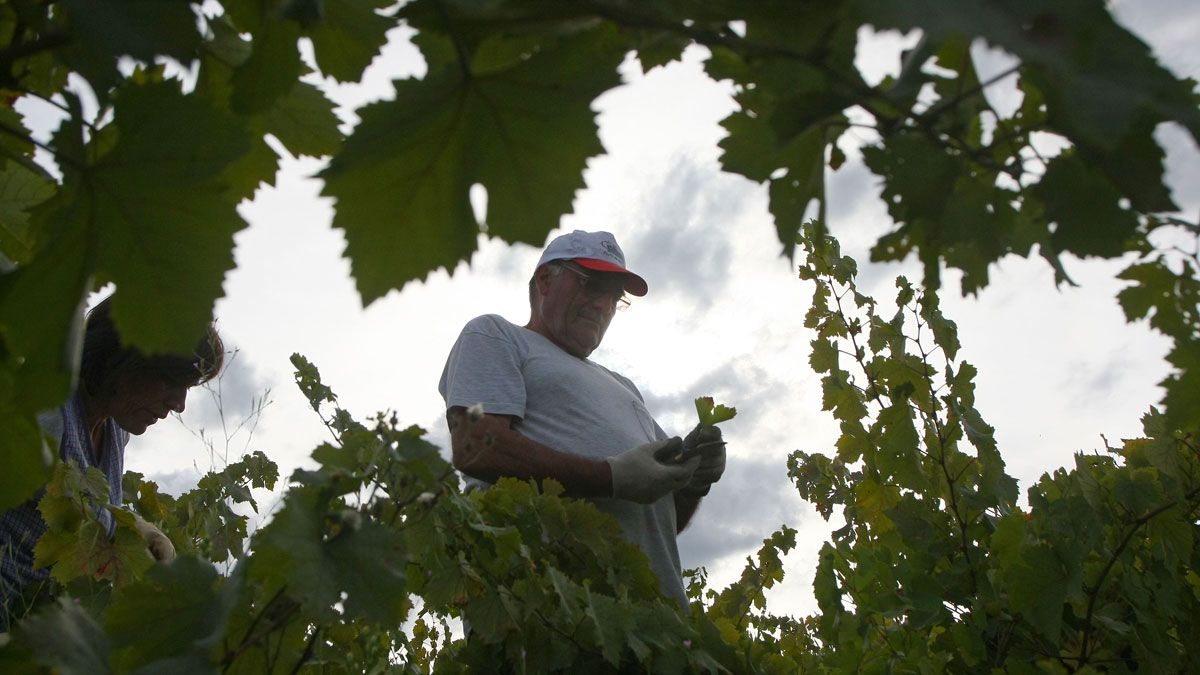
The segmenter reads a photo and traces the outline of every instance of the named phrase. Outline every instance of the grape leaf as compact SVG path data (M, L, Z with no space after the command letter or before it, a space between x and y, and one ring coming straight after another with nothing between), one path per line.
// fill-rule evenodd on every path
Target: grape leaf
M29 210L52 196L56 191L55 183L37 166L13 160L0 160L0 253L17 263L26 263L30 257L35 241L29 227Z
M19 641L31 649L35 662L64 675L86 675L111 672L108 665L110 649L108 638L94 619L71 597L62 597L52 605L48 606L20 623L15 630Z
M99 98L103 101L109 88L122 79L117 69L117 57L130 56L145 63L152 63L157 55L168 56L185 64L197 55L201 40L197 27L197 19L190 3L155 0L63 0L60 4L66 11L66 22L71 39L61 56L69 66L87 78Z
M0 436L6 439L6 461L9 467L0 474L0 509L12 508L34 495L50 476L50 470L57 453L57 448L42 432L32 414L22 414L14 403L15 393L0 387L0 401L4 412L0 412ZM12 381L9 373L0 371L0 381ZM0 368L7 368L7 363Z
M318 157L335 154L344 138L338 128L339 120L334 111L334 105L319 88L304 82L298 82L265 113L264 120L266 130L273 135L294 154Z
M88 171L87 192L62 217L71 218L74 228L99 228L98 268L122 290L114 297L113 316L123 336L147 352L189 353L211 317L213 301L220 296L223 274L233 267L231 236L245 224L235 211L236 201L221 179L221 172L248 151L250 139L243 122L197 98L182 95L175 85L167 83L122 89L115 107L115 125L138 132L120 134L115 146ZM188 128L189 134L174 133L180 128Z
M220 576L211 565L192 556L182 556L168 565L157 565L151 568L143 580L127 586L115 596L106 613L105 627L114 649L113 659L122 671L135 669L152 662L169 658L196 655L207 661L207 642L221 632L225 616L217 587Z
M737 412L736 408L728 407L722 404L714 404L714 398L706 396L695 398L695 405L701 425L711 426L732 419L736 416Z
M1083 256L1116 257L1126 250L1126 242L1133 237L1138 224L1137 215L1119 204L1121 196L1111 183L1088 167L1078 156L1068 152L1051 159L1042 180L1034 187L1034 194L1042 201L1046 218L1057 225L1050 239L1058 250L1071 252Z
M4 348L10 355L0 383L0 393L14 401L13 407L4 407L4 414L24 413L31 419L34 413L59 406L69 393L78 364L83 324L82 320L85 297L89 287L91 274L87 267L88 252L85 232L74 227L60 234L54 231L53 216L73 201L72 191L64 190L36 209L33 218L34 225L48 235L43 245L56 255L38 255L27 264L0 277L0 326L4 326ZM24 437L32 442L33 437L27 434L19 434L13 438ZM30 453L34 447L25 445ZM14 422L15 428L24 425Z
M250 56L234 69L232 102L233 111L240 113L261 113L269 109L279 99L297 86L297 80L304 71L297 44L300 34L300 27L294 21L271 18L255 33Z
M351 615L382 622L399 620L408 600L405 588L403 541L395 532L374 521L361 522L358 527L348 524L337 535L325 536L324 502L315 488L292 488L283 508L257 538L258 550L253 568L258 574L287 582L292 592L305 601L306 608L316 616L329 616L333 606L345 592L345 611Z
M479 76L455 63L420 80L396 81L396 100L372 104L358 111L362 121L324 172L325 194L338 200L334 225L346 231L348 255L362 300L368 304L390 291L442 267L451 269L474 252L481 229L474 217L468 195L471 185L480 184L488 191L487 234L509 241L539 245L569 207L587 158L601 150L590 105L595 97L618 82L616 67L624 51L612 31L596 30L570 39L551 43L506 67Z
M341 82L357 81L361 79L363 72L387 42L386 32L397 25L395 20L379 15L377 11L392 5L386 0L323 0L324 18L307 32L311 40L317 63L322 72Z
M980 37L1013 53L1033 68L1024 68L1026 75L1033 76L1044 93L1050 119L1072 138L1081 138L1092 145L1112 149L1128 136L1129 130L1148 117L1160 120L1177 119L1200 142L1200 112L1190 86L1157 63L1146 44L1117 23L1103 4L1086 0L1070 0L1047 6L1038 2L998 4L977 0L937 0L916 5L892 0L855 0L865 20L878 27L907 31L917 27L939 40L947 36Z
M586 600L585 611L587 618L591 620L596 642L605 660L615 667L620 666L622 654L628 643L628 634L633 627L633 621L627 608L621 606L612 598L591 591L585 587L584 596Z

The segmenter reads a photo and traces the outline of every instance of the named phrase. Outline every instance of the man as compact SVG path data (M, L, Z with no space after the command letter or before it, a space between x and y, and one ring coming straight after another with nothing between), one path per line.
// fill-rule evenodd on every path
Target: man
M448 357L439 388L447 406L454 466L467 476L470 487L490 483L501 477L559 481L570 496L586 498L618 520L625 536L645 552L665 594L686 607L676 536L689 522L701 498L724 472L725 452L719 429L699 426L684 439L669 437L652 418L632 381L590 360L626 294L645 296L647 282L626 268L623 253L610 233L576 231L555 238L545 249L529 282L530 320L521 328L494 314L475 318L466 325ZM691 457L679 459L685 447Z

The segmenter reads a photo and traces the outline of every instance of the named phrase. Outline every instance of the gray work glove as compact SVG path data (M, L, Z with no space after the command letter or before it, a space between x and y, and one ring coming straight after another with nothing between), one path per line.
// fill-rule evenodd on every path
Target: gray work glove
M611 468L614 498L645 504L653 503L688 484L700 463L700 458L696 457L680 463L664 463L658 458L677 454L682 447L682 439L675 437L670 439L652 442L636 447L621 454L606 459Z
M149 550L156 560L160 562L171 562L176 556L176 551L170 539L157 527L135 514L135 528L145 541Z
M685 450L701 446L699 454L699 464L690 481L681 489L685 495L698 498L707 494L713 484L722 477L726 464L726 452L721 431L717 426L698 425L685 437L683 443Z

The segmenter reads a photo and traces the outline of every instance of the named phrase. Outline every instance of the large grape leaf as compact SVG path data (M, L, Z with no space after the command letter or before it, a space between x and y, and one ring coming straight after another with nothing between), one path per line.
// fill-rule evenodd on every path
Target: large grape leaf
M601 151L590 101L618 82L616 67L624 53L614 32L600 28L576 37L549 42L503 63L487 62L483 73L456 62L420 80L396 81L396 100L372 104L359 111L362 121L323 174L326 194L338 200L334 225L346 231L347 249L359 292L366 303L442 267L450 269L473 253L481 228L474 218L468 194L472 185L481 184L488 193L487 233L507 241L540 245L563 213L568 212L588 157Z
M941 260L963 270L962 289L969 294L987 284L988 264L1011 252L1027 255L1034 242L1045 238L1044 225L1041 233L1011 205L1015 194L997 185L995 172L983 170L967 161L959 154L949 152L923 134L905 131L888 137L882 144L865 147L863 153L864 164L884 180L882 196L897 227L879 239L871 252L872 261L902 260L915 249L925 266L925 285L935 289L940 283L940 264Z
M234 69L232 107L238 113L262 113L271 107L276 101L294 88L297 80L304 71L297 44L300 34L300 27L294 21L279 19L269 19L254 35L251 52L248 58Z
M340 121L334 111L334 104L320 89L308 83L297 82L289 92L278 99L273 107L266 112L263 120L266 130L286 146L288 150L297 155L308 155L316 157L335 154L344 138L338 128Z
M201 662L207 661L209 650L221 633L228 608L222 601L218 589L219 574L211 565L192 556L183 556L168 565L156 565L150 569L143 580L130 585L115 596L105 615L105 626L114 651L113 661L123 670L132 670L149 663L166 659L192 657Z
M0 253L17 263L25 263L32 252L34 242L29 226L29 210L52 196L55 192L55 184L36 165L14 160L0 160Z
M121 81L117 66L118 56L129 56L150 64L158 54L186 63L196 56L201 40L191 3L177 0L63 0L57 4L65 9L65 20L70 38L62 53L64 62L88 79L98 96L103 100L107 89Z
M289 493L284 507L258 537L258 544L253 573L287 585L291 594L303 600L308 612L315 616L327 616L345 592L344 606L346 614L380 622L400 621L408 601L405 586L403 542L395 531L373 521L363 521L358 513L345 513L341 531L328 537L325 532L325 508L328 503L315 488L293 488Z
M393 4L387 0L323 0L324 18L308 31L317 63L323 73L343 82L360 80L364 71L387 41L386 32L397 25L395 20L380 15L376 12Z
M67 167L62 191L37 212L41 230L52 237L43 254L21 269L0 298L0 316L10 348L29 362L61 362L63 340L94 272L117 284L121 290L114 302L114 316L125 338L148 352L189 352L207 323L225 271L232 267L232 234L243 225L235 210L236 199L226 188L220 174L249 148L243 123L196 97L184 96L174 84L162 83L122 88L117 98L114 122L96 134L86 149L72 147L74 132L61 131L55 140ZM58 403L66 393L57 382L58 398L42 404Z
M1078 157L1069 152L1050 160L1044 175L1033 191L1042 203L1046 220L1056 225L1050 240L1058 250L1071 252L1081 256L1117 257L1127 249L1127 242L1133 237L1138 226L1138 220L1135 213L1121 206L1121 195L1105 177L1093 171Z
M6 395L0 400L6 413L0 414L0 434L5 440L5 459L8 468L0 475L0 509L8 509L21 503L30 497L48 479L57 448L51 446L51 441L42 434L33 415L19 411L12 396ZM0 377L10 381L10 373L0 371Z
M108 661L110 647L108 639L96 621L72 598L62 597L55 604L48 606L19 624L14 631L19 642L31 651L35 662L63 675L87 675L110 672Z
M227 170L225 176L233 190L242 197L250 198L261 183L272 183L278 164L276 152L261 138L263 134L271 133L294 155L323 156L333 154L340 146L342 135L338 127L340 120L334 112L334 105L319 88L306 82L293 80L289 90L275 98L265 110L258 114L242 116L253 135L250 151ZM214 38L206 43L206 50L201 60L195 93L207 99L219 108L232 108L240 69L251 56L251 44L240 36L226 17L210 22Z
M830 166L838 169L840 152L834 143L847 123L842 113L865 86L853 64L855 49L855 26L847 22L843 5L826 4L760 3L737 8L746 19L746 52L718 47L704 67L713 79L730 79L738 86L736 99L741 109L721 122L730 134L720 142L722 167L757 181L769 181L770 208L785 257L793 257L797 236L811 201L818 201L819 215L824 215L826 150L833 145ZM795 58L795 54L811 54L814 64Z
M250 136L242 121L197 97L182 95L175 85L165 83L123 89L117 98L114 123L120 132L113 148L91 167L86 178L87 209L76 209L77 227L91 229L98 270L121 289L114 300L113 315L123 336L147 352L189 353L211 317L213 301L220 296L223 276L233 266L232 235L245 225L235 209L237 197L230 192L221 174L250 149Z

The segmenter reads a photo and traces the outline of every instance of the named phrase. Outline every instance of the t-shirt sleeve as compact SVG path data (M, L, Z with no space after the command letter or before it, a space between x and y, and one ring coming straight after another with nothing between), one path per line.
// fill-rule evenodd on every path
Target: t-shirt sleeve
M512 338L495 329L493 324L476 320L467 325L453 347L445 365L439 388L447 407L481 405L484 413L524 417L526 398L525 382L522 374L520 350Z

